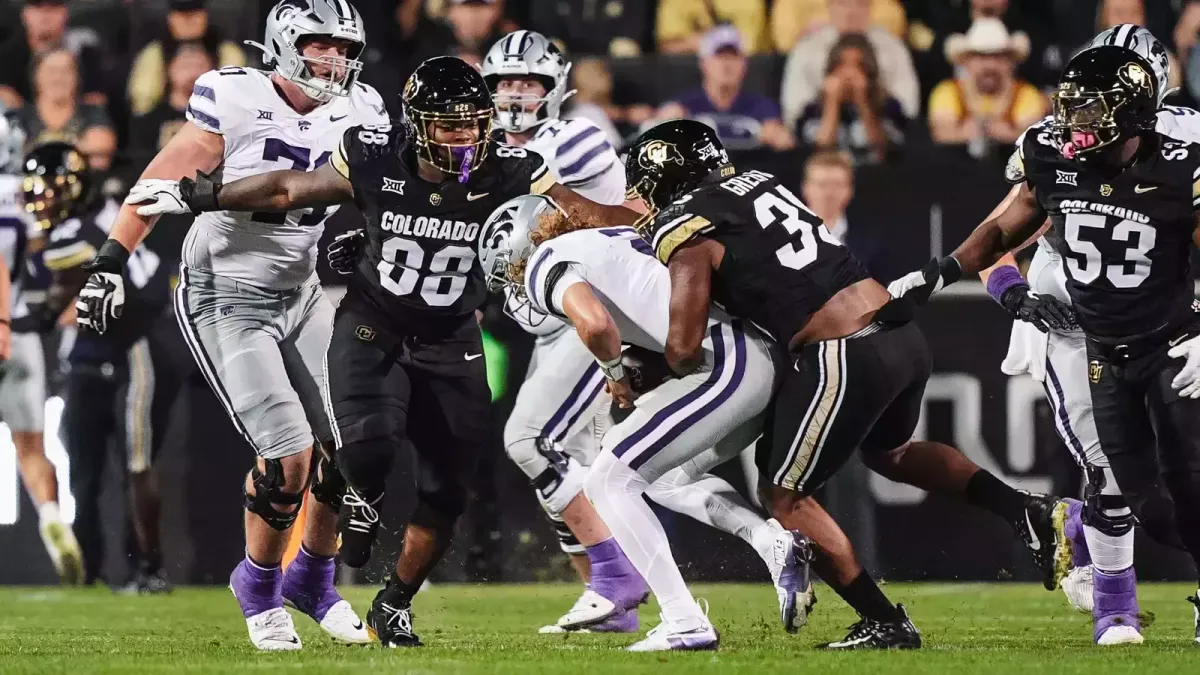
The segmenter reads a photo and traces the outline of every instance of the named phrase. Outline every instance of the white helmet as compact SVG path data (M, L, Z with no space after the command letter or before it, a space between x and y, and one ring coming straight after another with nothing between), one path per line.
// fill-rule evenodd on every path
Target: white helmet
M478 244L478 255L489 291L499 292L509 287L514 291L506 306L514 315L525 314L517 320L536 328L545 320L545 316L533 310L526 295L524 278L514 278L515 266L529 260L536 248L531 237L540 217L552 210L562 211L558 204L545 195L526 194L509 200L496 209L485 223Z
M24 153L25 135L20 126L0 109L0 174L15 174L20 172L20 167Z
M1158 105L1162 105L1164 98L1178 90L1169 88L1170 76L1170 62L1167 49L1148 29L1134 24L1120 24L1102 32L1086 45L1084 49L1102 46L1117 46L1131 50L1143 57L1152 66L1158 85Z
M357 10L346 0L282 0L271 10L266 22L264 45L250 40L245 43L263 50L263 63L281 76L301 87L312 99L323 103L332 100L336 96L347 96L356 81L363 65L359 58L365 46L365 27ZM298 42L306 36L325 36L354 43L345 58L333 57L309 58L301 55ZM316 64L330 66L332 75L328 77L315 77L312 68Z
M575 91L568 91L568 75L571 65L556 45L538 32L519 30L507 35L495 44L487 53L481 68L485 81L493 94L497 124L507 132L523 132L559 117L563 104ZM547 90L543 97L521 96L497 96L496 90L500 80L511 77L536 77ZM533 112L527 112L524 106L528 103L541 103Z

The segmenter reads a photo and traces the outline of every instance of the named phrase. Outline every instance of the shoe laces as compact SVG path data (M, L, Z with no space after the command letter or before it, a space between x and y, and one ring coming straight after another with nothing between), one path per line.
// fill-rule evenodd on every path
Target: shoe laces
M647 638L654 637L664 633L669 632L672 626L672 622L668 621L663 613L659 613L660 623L648 631ZM702 610L704 619L707 623L710 607L709 602L703 598L697 598L696 603Z
M270 637L290 637L294 630L294 626L291 618L287 611L281 608L276 608L252 617L257 628L264 630Z
M367 534L379 520L379 515L373 504L366 501L352 488L348 488L343 498L343 505L351 507L351 513L347 523L347 529Z
M406 607L396 607L386 603L381 603L380 608L386 614L385 625L394 629L398 632L407 635L412 635L412 622L411 609Z

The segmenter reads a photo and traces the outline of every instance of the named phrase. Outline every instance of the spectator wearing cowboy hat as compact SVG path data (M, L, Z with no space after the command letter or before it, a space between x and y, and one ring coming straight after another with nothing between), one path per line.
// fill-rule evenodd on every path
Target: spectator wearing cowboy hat
M947 59L956 66L956 77L941 82L931 93L928 110L931 133L935 142L946 144L967 144L973 156L982 157L994 144L1011 145L1025 129L1046 115L1048 107L1045 97L1033 85L1015 77L1016 67L1029 56L1030 40L1021 32L1010 34L1000 19L982 18L975 21L965 35L955 34L947 39L945 48Z

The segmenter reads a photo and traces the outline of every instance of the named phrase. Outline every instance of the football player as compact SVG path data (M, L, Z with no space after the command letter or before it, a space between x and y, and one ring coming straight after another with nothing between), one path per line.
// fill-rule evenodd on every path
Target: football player
M796 583L797 568L808 559L807 544L772 520L765 520L724 480L691 466L669 469L651 483L645 495L656 503L739 537L748 542L765 561L786 613L785 626L792 633L804 623L813 598L808 583ZM564 215L548 197L527 194L503 205L489 217L480 238L479 255L490 289L505 292L517 315L553 316L562 323L561 313L546 315L543 304L533 308L520 271L533 253L533 238L541 244L553 239L555 250L562 254L557 235L581 228ZM596 249L610 252L610 259L588 257L577 261L580 266L597 266L606 260L615 264L613 274L603 277L606 283L597 287L600 293L627 272L638 271L652 278L666 272L643 254L646 248L633 229L608 227L591 236L580 236L561 240L572 265L590 244L608 244L614 237L632 245ZM614 613L599 624L584 622L591 615L614 612L613 603L602 594L593 575L590 593L600 594L601 599L588 596L557 623L557 628L633 632L638 623L632 611ZM588 472L600 451L595 440L579 445L563 478L545 500L554 500L558 490L574 489L571 510L577 500L594 509L581 491ZM590 328L577 315L569 323L575 328L557 339L574 341L591 362L577 388L598 378L595 395L609 405L612 397L598 392L605 379L601 357L611 362L611 355L599 355L581 340ZM636 294L641 311L636 313L643 321L657 305L651 288L640 287L635 280L629 282L636 291L620 286L627 301ZM643 368L655 356L661 358L661 347L648 348L644 341L625 349L639 351L636 365L623 359L620 370ZM631 383L638 380L635 392L643 394L662 382L630 377ZM595 527L612 537L603 521L580 528L586 533ZM616 296L605 294L608 301L619 302ZM656 288L665 292L665 283ZM547 220L539 227L541 217Z
M328 345L325 396L341 471L349 485L340 524L342 560L353 567L365 564L377 534L385 481L398 455L406 467L420 459L414 491L419 503L405 529L404 545L393 575L373 603L366 620L385 646L420 646L411 621L411 599L449 546L454 524L464 508L477 456L487 445L490 396L476 312L486 298L486 285L476 258L475 244L488 215L504 202L523 193L548 194L586 221L633 222L637 214L625 208L594 203L556 182L539 154L490 140L494 109L486 83L476 69L454 57L439 57L422 62L407 82L402 97L404 124L359 125L346 131L328 164L313 171L275 171L222 184L207 175L153 186L154 203L141 208L141 212L234 210L239 211L318 209L353 201L363 209L368 224L357 266L338 311Z
M639 136L626 161L628 184L652 209L640 227L660 259L668 265L671 276L670 330L666 347L667 362L677 375L686 375L701 365L709 300L764 329L788 355L794 366L787 370L772 403L757 451L764 503L783 526L809 535L818 553L814 565L820 574L862 617L845 639L825 645L831 649L920 647L920 637L901 606L891 604L859 563L841 531L811 520L809 495L836 471L857 447L867 467L888 478L935 492L960 496L1007 519L1032 551L1050 589L1068 551L1060 532L1066 504L1013 490L950 447L937 443L909 442L922 406L923 391L932 366L930 355L907 302L894 301L801 201L774 176L760 171L736 172L712 129L695 121L679 120L662 123Z
M1036 234L1048 216L1052 223L1045 239L1064 262L1064 284L1086 343L1087 372L1096 436L1124 502L1114 499L1103 471L1089 475L1090 498L1085 519L1120 539L1133 524L1123 510L1127 505L1138 523L1157 541L1184 549L1200 560L1200 398L1200 321L1196 315L1188 259L1197 235L1195 210L1200 207L1200 136L1176 120L1198 115L1190 109L1158 110L1163 84L1150 61L1126 44L1105 44L1080 51L1066 66L1053 99L1054 115L1025 131L1007 171L1018 182L1005 200L954 253L894 282L894 292L920 301L966 274L981 271ZM1137 628L1131 571L1115 577L1110 591L1120 592L1114 607L1118 619ZM1122 552L1115 552L1109 565L1119 565Z
M137 589L152 592L169 590L157 548L157 491L149 470L155 448L150 406L153 396L153 368L147 336L170 300L169 271L160 266L158 256L143 245L134 250L126 269L127 300L123 314L103 336L85 332L72 340L67 357L68 372L62 421L65 444L71 460L71 486L77 505L74 529L84 555L84 584L92 584L100 578L104 560L100 500L110 440L120 436L130 471L131 499L143 508L131 509L141 555ZM44 302L33 313L40 332L53 331L90 275L83 268L105 241L120 206L94 191L84 155L70 144L54 142L35 146L25 157L22 169L23 199L39 237L33 241L42 251L42 263L53 277Z
M23 272L30 255L29 241L36 231L24 209L20 174L25 136L16 125L0 113L0 266L0 288L4 289L0 302L0 341L0 354L4 361L0 390L0 418L9 426L20 472L32 501L38 510L39 528L45 547L61 581L70 584L82 582L84 576L82 555L71 527L62 521L58 501L58 481L55 468L46 456L43 437L46 393L45 361L41 337L22 288Z
M236 427L259 456L245 483L247 555L231 575L230 585L244 614L251 642L261 650L296 650L303 646L283 603L294 605L336 640L360 645L371 640L363 624L333 586L337 512L344 495L340 475L325 452L313 461L313 437L329 448L333 438L320 394L324 381L321 364L334 313L315 276L317 243L332 208L296 206L289 210L250 209L250 214L215 208L198 216L185 241L175 303L179 325L199 366ZM374 90L358 82L366 31L359 13L345 0L282 0L269 12L262 46L268 71L232 67L208 72L197 80L187 111L187 122L147 167L91 266L93 273L78 303L80 326L103 333L111 316L119 315L124 298L122 275L130 255L158 214L187 212L186 206L172 211L161 201L179 193L176 179L221 168L225 180L259 174L280 166L323 173L348 126L387 122L382 100ZM280 563L312 473L314 477L300 553L284 573Z
M691 478L698 478L718 463L738 455L760 432L759 417L768 402L775 371L769 341L755 329L732 320L714 306L704 342L704 366L683 378L669 379L640 399L637 408L603 437L602 450L585 479L585 492L654 592L662 608L662 624L629 648L630 652L717 649L720 637L691 595L671 555L664 530L643 498L663 475L680 468ZM517 286L516 296L540 311L570 323L600 367L611 395L621 407L630 408L635 397L622 361L622 341L659 353L665 349L670 281L666 270L654 259L647 245L633 228L576 229L548 200L540 199L525 218L495 222L481 243L481 257L494 261L487 271L502 283ZM805 581L807 574L806 544L791 534L779 552L789 560L785 590ZM544 217L533 233L528 225Z
M1060 437L1085 474L1085 504L1070 500L1068 531L1074 531L1073 568L1061 585L1073 605L1094 615L1094 641L1099 645L1141 643L1134 569L1134 520L1100 445L1095 424L1088 378L1086 338L1081 330L1064 324L1073 323L1063 259L1046 236L1039 236L1026 281L1020 276L1013 253L1004 254L998 264L980 274L990 294L1015 317L1009 352L1003 367L1008 375L1028 373L1044 385ZM1158 106L1169 93L1170 67L1166 49L1147 29L1123 23L1099 34L1087 47L1114 45L1134 50L1152 66L1158 85ZM1167 107L1158 112L1160 130L1180 123L1200 132L1200 116ZM1007 177L1016 184L1023 182L1019 146L1014 154Z

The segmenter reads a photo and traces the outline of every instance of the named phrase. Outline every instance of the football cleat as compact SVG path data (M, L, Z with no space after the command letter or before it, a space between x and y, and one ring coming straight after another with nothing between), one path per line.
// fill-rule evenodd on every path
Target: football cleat
M810 542L798 532L784 530L777 522L772 519L767 522L778 528L773 545L773 556L767 563L779 601L781 622L788 633L795 633L807 623L809 614L816 601L810 578L810 565L813 555Z
M1093 585L1093 567L1089 566L1077 567L1070 570L1066 577L1062 579L1060 585L1071 606L1077 611L1090 614L1094 608Z
M566 629L556 624L544 626L538 630L539 634L588 633L635 633L639 630L640 624L637 609L619 612L600 622L579 629Z
M379 522L378 508L381 504L383 497L382 493L369 501L365 500L353 487L347 487L342 502L337 525L339 534L338 543L338 551L343 563L352 568L360 568L366 565L370 558L372 548L378 536Z
M301 650L302 644L299 636L296 631L290 614L284 608L279 607L248 617L246 621L250 639L253 645L258 649L264 651L286 651Z
M1043 586L1048 590L1055 590L1070 569L1071 555L1069 540L1065 532L1068 505L1065 501L1053 497L1026 493L1023 517L1013 524L1019 536L1029 551L1041 575Z
M688 619L683 621L669 622L660 615L661 623L649 631L644 639L628 647L626 651L635 652L684 651L716 650L719 646L719 634L709 621L706 616Z
M880 621L864 618L852 626L847 636L841 640L820 645L821 648L832 650L883 649L916 649L921 647L921 639L918 631L909 618L903 605L896 605L901 616L889 621Z
M413 615L410 604L394 605L383 600L386 588L378 593L369 610L366 619L368 632L373 638L378 639L381 645L386 648L409 647L419 647L424 645L413 631Z
M1198 591L1196 595L1187 597L1188 601L1193 604L1194 624L1194 642L1200 645L1200 591Z
M582 594L571 609L558 620L557 625L561 628L568 631L584 628L601 622L623 611L612 602L589 587Z
M69 525L57 520L49 520L42 523L40 529L41 537L61 583L68 585L77 585L84 581L83 558L79 545Z

